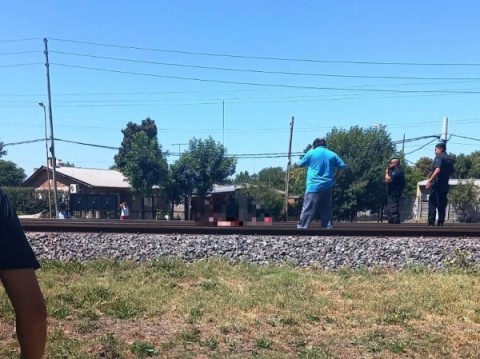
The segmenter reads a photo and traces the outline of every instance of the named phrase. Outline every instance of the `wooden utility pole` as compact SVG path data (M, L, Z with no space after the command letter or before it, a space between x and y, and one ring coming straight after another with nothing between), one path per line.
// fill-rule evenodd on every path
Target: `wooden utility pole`
M56 171L56 165L55 148L54 141L53 118L52 114L51 91L50 78L49 67L48 46L48 42L47 38L44 38L45 51L44 52L46 60L45 66L46 66L47 83L48 101L49 116L50 126L50 149L52 160L52 174L54 194L55 219L58 215L58 196L57 192Z
M291 150L293 133L294 123L294 117L292 116L290 127L289 147L288 148L288 157L286 173L285 182L285 190L284 209L283 207L284 213L284 222L288 222L288 208L289 186L289 178L291 162Z

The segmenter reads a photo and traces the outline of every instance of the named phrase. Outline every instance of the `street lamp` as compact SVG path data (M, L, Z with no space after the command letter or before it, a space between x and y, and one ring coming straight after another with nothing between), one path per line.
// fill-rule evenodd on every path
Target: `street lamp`
M44 116L45 136L46 159L47 176L48 186L48 194L49 214L49 218L52 218L51 207L51 194L50 173L49 166L48 145L47 124L46 108L43 102L39 102L38 105L43 108Z

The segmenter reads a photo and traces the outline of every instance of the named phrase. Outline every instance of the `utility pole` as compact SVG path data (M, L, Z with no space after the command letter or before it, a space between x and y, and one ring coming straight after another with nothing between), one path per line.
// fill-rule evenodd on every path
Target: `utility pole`
M50 126L50 140L51 144L50 149L52 160L52 172L54 192L54 199L55 215L55 219L58 215L58 196L57 192L56 171L56 161L54 141L53 119L52 114L51 90L49 67L48 46L48 42L47 38L44 38L45 50L44 52L46 60L45 66L46 66L47 83L48 101L49 114Z
M48 193L49 213L49 218L52 218L51 196L51 191L50 174L49 165L48 146L47 125L46 107L45 106L43 102L38 102L39 106L43 108L44 116L45 137L46 162L47 175L48 189Z
M222 100L222 145L225 146L225 102L226 101Z
M177 146L178 144L178 155L180 159L181 151L181 146L185 146L189 144L181 143L174 143L176 144L172 144L172 146Z
M288 150L288 158L287 165L285 183L285 189L284 212L284 222L288 222L288 208L289 186L289 178L291 162L291 150L293 133L294 123L294 117L292 116L290 127L289 147Z
M404 157L405 141L406 141L405 136L405 134L403 134L402 149L401 153L402 155L402 160Z
M448 117L444 117L443 119L442 132L440 139L441 142L445 143L445 147L446 146L448 139L447 140L448 126Z

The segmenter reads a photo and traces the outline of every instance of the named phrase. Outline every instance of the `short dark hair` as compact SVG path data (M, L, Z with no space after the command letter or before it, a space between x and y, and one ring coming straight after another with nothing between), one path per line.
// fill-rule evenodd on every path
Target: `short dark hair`
M442 142L440 143L439 143L434 147L437 148L438 148L442 150L442 152L445 152L446 150L446 144Z
M326 140L323 138L316 138L313 142L312 147L315 148L319 147L320 146L326 146Z

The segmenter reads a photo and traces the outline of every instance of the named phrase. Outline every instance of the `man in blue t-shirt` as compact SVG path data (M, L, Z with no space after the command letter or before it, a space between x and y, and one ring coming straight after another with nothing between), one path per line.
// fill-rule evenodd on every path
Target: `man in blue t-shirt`
M429 226L434 226L436 217L438 210L438 215L437 226L443 226L445 220L447 203L447 196L449 189L449 179L453 172L453 159L447 155L445 143L438 143L435 147L434 151L436 156L435 156L433 164L433 171L426 183L426 188L430 190L428 208L428 222Z
M388 223L393 224L400 224L400 200L403 190L405 186L405 180L404 173L400 166L400 160L397 158L392 158L389 165L386 169L384 179L386 184L387 202L387 211Z
M297 228L308 228L315 215L316 210L318 210L321 221L322 228L332 228L333 216L333 187L335 183L342 175L347 166L335 152L331 151L326 148L326 140L322 138L317 138L313 143L312 147L304 156L300 162L300 167L308 167L307 171L306 188L302 210Z

